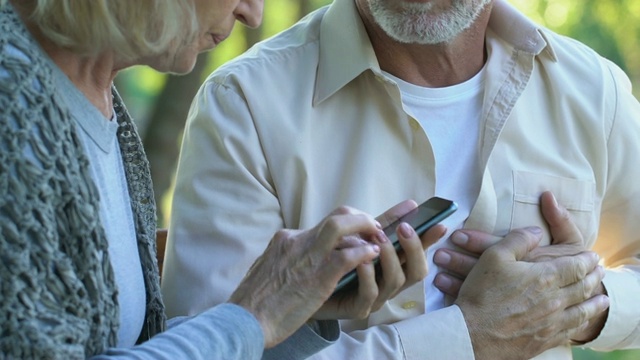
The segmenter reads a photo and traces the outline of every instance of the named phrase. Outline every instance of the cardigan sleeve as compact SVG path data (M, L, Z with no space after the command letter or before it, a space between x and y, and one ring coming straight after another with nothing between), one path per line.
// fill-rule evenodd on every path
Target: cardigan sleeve
M315 326L306 325L301 328L283 342L273 348L265 350L263 355L263 359L268 360L287 360L304 359L316 353L334 343L340 336L340 327L338 321L334 320L319 321L314 324Z
M262 356L264 345L264 337L259 323L251 314L241 307L233 304L221 304L194 317L177 319L169 322L170 329L155 336L147 342L131 348L109 348L106 353L90 358L94 360L127 359L151 360L168 359L206 359L245 360L258 359Z

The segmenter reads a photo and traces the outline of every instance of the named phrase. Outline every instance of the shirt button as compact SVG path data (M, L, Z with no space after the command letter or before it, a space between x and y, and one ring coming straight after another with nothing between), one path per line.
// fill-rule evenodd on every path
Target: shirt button
M401 307L406 310L408 310L416 307L417 306L417 302L415 301L408 301L408 302L403 303Z

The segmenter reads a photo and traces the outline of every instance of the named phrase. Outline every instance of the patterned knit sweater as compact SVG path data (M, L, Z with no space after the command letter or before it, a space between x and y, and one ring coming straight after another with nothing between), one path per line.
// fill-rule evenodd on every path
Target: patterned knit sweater
M103 352L108 347L115 346L118 323L117 291L108 252L107 240L99 218L99 199L97 189L91 178L88 161L65 103L57 96L52 75L55 66L33 39L8 3L0 11L0 320L2 324L0 339L0 358L79 359ZM160 294L155 244L155 206L147 161L135 127L120 98L114 89L114 105L119 126L118 137L128 184L147 296L147 308L144 327L139 341L144 341L165 328L164 309Z

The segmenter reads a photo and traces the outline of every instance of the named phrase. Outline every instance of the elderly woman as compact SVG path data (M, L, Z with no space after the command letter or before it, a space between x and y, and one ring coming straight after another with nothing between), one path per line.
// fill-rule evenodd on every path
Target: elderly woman
M134 125L111 82L119 70L140 63L161 71L181 73L191 71L198 53L212 48L227 37L236 19L252 27L260 24L263 0L157 0L141 1L119 0L0 0L0 297L1 338L0 357L73 359L116 356L142 358L196 359L200 358L251 359L266 355L304 357L330 344L339 334L337 322L311 320L365 316L387 299L382 296L421 280L427 272L423 257L407 257L404 274L398 258L374 218L351 208L339 208L311 230L280 231L229 300L194 317L166 320L160 291L155 244L155 211L147 162ZM400 233L404 251L418 253L444 233L443 227L435 227L421 240L406 225ZM355 267L359 270L360 288L344 297L328 299L341 275ZM376 282L371 260L379 254L383 259L385 277L395 271L397 281ZM416 205L409 200L386 212L385 218L394 218Z

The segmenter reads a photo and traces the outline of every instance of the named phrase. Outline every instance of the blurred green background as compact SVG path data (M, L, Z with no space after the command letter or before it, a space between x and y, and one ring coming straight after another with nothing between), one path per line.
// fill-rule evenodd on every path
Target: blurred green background
M260 28L251 30L238 24L230 37L213 51L200 56L193 73L185 76L162 75L146 67L135 67L121 72L116 79L116 84L137 123L150 161L159 211L159 225L165 227L170 206L171 188L185 119L192 98L205 77L218 66L242 53L253 44L286 28L314 9L329 4L331 0L265 0L264 20ZM640 96L640 0L508 0L516 7L540 24L570 37L580 40L620 66L632 80L636 97ZM580 349L574 349L575 360L623 360L640 359L640 350L632 350L603 353Z

